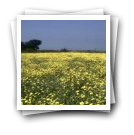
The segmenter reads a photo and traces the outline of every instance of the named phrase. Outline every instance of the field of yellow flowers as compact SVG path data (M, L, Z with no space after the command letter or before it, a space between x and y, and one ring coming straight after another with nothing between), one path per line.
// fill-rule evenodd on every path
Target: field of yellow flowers
M75 53L67 52L65 53L22 53L21 56L21 104L24 105L105 105L106 103L106 53Z

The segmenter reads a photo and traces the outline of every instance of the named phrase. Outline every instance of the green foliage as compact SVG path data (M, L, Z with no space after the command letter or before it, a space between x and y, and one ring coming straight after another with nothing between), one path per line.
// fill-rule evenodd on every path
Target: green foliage
M65 48L61 49L61 52L69 52L69 50Z
M34 52L38 50L39 49L39 45L43 42L40 40L32 39L34 40L31 40L28 42L23 43L25 42L21 42L21 51L24 52Z

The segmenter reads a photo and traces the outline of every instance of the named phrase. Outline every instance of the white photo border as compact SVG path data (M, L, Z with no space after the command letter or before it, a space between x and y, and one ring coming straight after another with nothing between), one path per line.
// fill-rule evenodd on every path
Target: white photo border
M17 18L17 110L110 110L110 15L18 15ZM106 105L21 105L21 20L106 20Z

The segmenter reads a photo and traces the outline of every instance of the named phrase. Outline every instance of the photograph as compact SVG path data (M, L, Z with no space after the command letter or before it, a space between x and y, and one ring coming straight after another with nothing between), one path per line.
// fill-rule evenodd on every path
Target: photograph
M110 39L110 16L92 15L87 15L83 17L75 15L59 15L51 16L53 15L45 16L30 16L29 17L19 16L17 21L18 25L17 24L18 32L17 37L18 48L17 52L18 58L18 77L19 81L18 86L18 91L19 108L24 109L32 109L36 110L41 109L69 109L73 110L84 109L106 109L110 109Z

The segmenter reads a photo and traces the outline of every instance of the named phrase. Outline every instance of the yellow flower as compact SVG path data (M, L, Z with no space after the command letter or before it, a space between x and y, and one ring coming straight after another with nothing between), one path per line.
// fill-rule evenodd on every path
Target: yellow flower
M56 105L59 105L59 102L55 102Z
M85 104L89 104L88 100L87 102L86 100Z
M96 101L98 105L106 102L106 53L76 53L70 52L62 53L54 53L48 52L50 53L21 53L21 88L22 96L21 94L22 104L25 105L33 105L37 104L42 105L42 104L57 105L76 104L81 105L90 105L95 104L94 101ZM89 99L90 97L93 102L93 103L89 103Z
M84 102L80 102L80 105L84 105Z
M81 94L81 98L85 98L85 95L83 94Z

